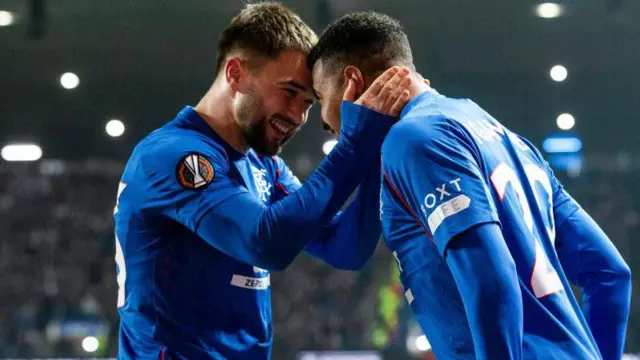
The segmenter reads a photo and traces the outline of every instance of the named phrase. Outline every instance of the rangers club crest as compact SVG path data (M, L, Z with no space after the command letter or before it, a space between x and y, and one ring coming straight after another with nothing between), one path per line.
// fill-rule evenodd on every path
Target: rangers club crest
M271 189L272 185L266 180L267 171L264 169L260 169L256 167L251 166L252 173L259 197L263 202L267 202L268 198L267 197L271 195Z

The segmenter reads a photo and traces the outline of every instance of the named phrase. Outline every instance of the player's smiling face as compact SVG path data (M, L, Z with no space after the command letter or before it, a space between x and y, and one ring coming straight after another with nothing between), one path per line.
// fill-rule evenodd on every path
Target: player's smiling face
M322 60L318 60L313 67L313 90L321 105L321 115L324 129L339 135L341 125L340 108L346 83L342 74L331 74L326 70Z
M275 59L266 61L247 78L246 89L234 99L236 119L242 130L245 140L256 152L269 156L277 154L281 151L282 146L292 137L307 120L308 112L315 99L311 87L311 77L310 72L306 66L306 55L298 51L284 51Z

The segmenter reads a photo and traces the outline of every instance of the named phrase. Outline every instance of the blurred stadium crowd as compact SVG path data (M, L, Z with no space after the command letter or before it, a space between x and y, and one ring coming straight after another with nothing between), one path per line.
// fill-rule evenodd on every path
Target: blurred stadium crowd
M87 356L81 341L89 336L98 340L97 356L114 356L117 346L116 278L115 274L112 217L115 195L122 165L108 161L66 162L46 160L27 164L0 163L0 271L4 283L0 296L0 357L26 357ZM395 352L394 358L407 358L405 332L411 317L403 314L404 300L394 281L394 261L382 244L365 269L358 273L338 271L306 255L298 258L292 267L282 273L272 275L275 334L274 359L293 359L300 350L359 349L375 349ZM640 245L632 240L640 228L640 189L636 186L640 181L640 171L630 170L625 171L600 169L586 172L578 177L561 177L567 188L597 220L614 241L634 272L640 271L634 255L640 253ZM640 302L633 301L627 345L627 352L640 352L640 319L638 315Z

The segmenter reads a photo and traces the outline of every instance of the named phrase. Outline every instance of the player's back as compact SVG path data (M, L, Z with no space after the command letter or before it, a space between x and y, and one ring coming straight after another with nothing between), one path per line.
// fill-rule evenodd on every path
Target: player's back
M459 213L456 222L475 221L473 215L461 212L475 202L486 201L487 221L496 220L500 223L504 239L515 262L522 294L524 319L523 359L599 359L600 355L564 273L554 248L555 227L553 198L557 185L550 169L534 146L524 139L506 129L496 120L470 100L448 98L433 92L413 102L388 137L402 139L393 133L403 134L407 142L414 142L419 146L438 148L429 150L431 158L448 157L447 152L463 149L471 155L463 160L472 162L484 184L471 193L463 175L458 177L455 169L439 180L435 190L427 194L421 204L405 204L407 208L419 208L426 218L424 232L443 236L442 232L455 231L447 228L447 218ZM459 315L461 304L459 294L449 290L446 312ZM387 225L385 232L391 235L388 244L391 249L401 251L408 246L415 248L416 244L407 245L401 236L397 236L398 242L394 243L394 233ZM443 284L448 280L455 282L449 273L442 271L432 286L446 288ZM430 250L431 256L437 256L437 250ZM404 189L393 189L400 195ZM447 315L429 314L435 318ZM411 216L417 219L416 209ZM439 268L445 268L441 260ZM383 145L383 163L385 154ZM434 171L427 168L423 171Z
M466 100L444 100L445 105L451 101L451 111L446 106L441 106L442 113L451 112L451 118L464 126L478 148L480 164L492 193L501 224L503 235L513 258L519 275L523 301L524 327L524 354L540 359L592 359L600 357L597 348L568 282L554 248L555 234L555 222L553 198L555 189L552 183L553 174L535 147L524 139L505 128L473 102ZM455 111L462 111L459 117Z

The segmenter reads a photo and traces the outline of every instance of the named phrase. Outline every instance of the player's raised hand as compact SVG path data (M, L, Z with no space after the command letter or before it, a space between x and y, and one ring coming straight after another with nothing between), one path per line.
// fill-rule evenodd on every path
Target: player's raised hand
M344 100L352 101L356 104L366 107L378 112L395 117L399 115L402 109L408 101L409 95L408 89L411 83L411 79L409 75L409 70L405 68L391 67L378 77L372 84L358 99L354 101L356 88L354 79L349 79L349 81L343 97Z

